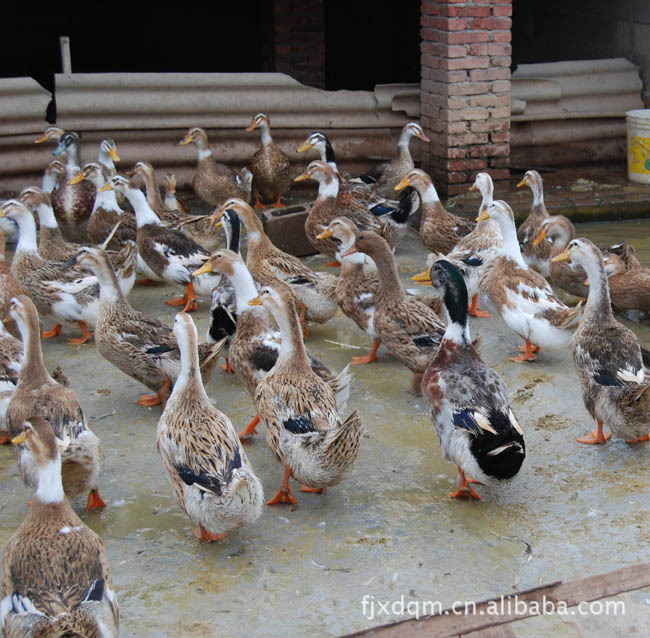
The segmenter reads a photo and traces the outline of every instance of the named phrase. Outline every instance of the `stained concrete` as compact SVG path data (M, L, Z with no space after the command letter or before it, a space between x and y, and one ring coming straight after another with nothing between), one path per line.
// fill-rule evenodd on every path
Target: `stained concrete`
M562 579L571 580L648 560L650 513L649 443L630 446L619 439L597 447L580 445L574 440L593 426L580 398L578 382L569 351L543 351L534 365L508 362L520 341L498 318L471 320L472 335L483 337L482 356L505 377L514 410L524 429L528 455L520 473L511 484L500 489L478 486L482 502L452 502L447 495L456 484L456 467L444 460L421 399L409 393L411 373L381 349L379 362L356 368L349 407L358 409L367 430L356 465L344 481L323 495L296 493L299 506L266 507L259 523L230 534L226 541L202 545L192 536L190 522L175 504L155 447L155 427L162 410L133 405L145 389L100 357L93 343L72 347L65 342L75 329L43 344L47 366L62 365L107 453L99 488L109 507L99 513L82 514L80 501L74 504L86 523L105 539L121 611L122 637L223 636L335 636L399 618L382 615L369 619L361 612L365 594L381 601L439 601L445 608L455 601L479 600ZM368 348L371 340L340 314L323 326L313 325L307 346L337 370ZM0 503L0 541L3 545L25 515L30 494L19 479L11 448L0 448L0 479L4 488ZM206 391L239 428L254 415L253 403L236 377L217 370ZM579 226L579 232L597 239L631 237L644 264L650 263L650 221ZM262 433L246 449L269 497L277 489L283 472L268 449ZM162 302L174 293L169 288L135 288L129 299L134 306L172 322L175 310ZM411 232L396 254L404 281L424 267L424 254L416 234ZM547 618L521 625L521 635L575 636L570 626ZM625 320L637 331L643 344L650 348L650 326ZM204 302L195 317L201 334L206 328L207 307ZM307 258L312 267L325 268L323 257Z

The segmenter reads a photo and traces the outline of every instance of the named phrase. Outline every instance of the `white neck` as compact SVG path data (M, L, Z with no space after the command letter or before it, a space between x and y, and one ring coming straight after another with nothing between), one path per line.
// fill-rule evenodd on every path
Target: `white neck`
M205 159L212 157L212 151L208 148L201 148L199 147L197 151L199 161Z
M210 401L208 397L201 379L197 347L195 339L189 338L184 332L179 340L177 337L177 342L180 350L181 370L170 397L171 402L175 395L178 397L190 387L192 393L200 393L206 401Z
M16 252L28 252L38 255L36 227L34 219L31 213L19 215L16 220L19 228L19 240L16 248Z
M56 459L50 461L44 466L37 466L38 478L38 487L35 494L36 498L42 503L47 504L64 502L64 493L61 476L61 459L58 453Z
M66 149L66 172L70 175L75 176L80 170L80 156L79 149L77 144L73 144Z
M430 204L439 202L440 200L436 190L433 184L429 184L426 189L421 195L421 199L423 204Z
M100 150L98 158L98 162L105 166L109 171L112 176L116 173L116 167L114 162L109 153L102 148Z
M401 133L397 143L397 147L402 150L408 152L411 138L413 135L410 130L411 129L406 128Z
M611 305L609 293L609 284L605 274L604 267L594 258L591 257L581 264L587 275L589 282L589 290L585 308L585 312L597 312L602 315L603 308L611 313ZM606 301L603 299L606 295Z
M497 222L501 231L502 237L502 246L504 254L515 261L521 267L525 269L529 269L521 254L520 246L517 237L515 223L508 217L501 215L497 216Z
M117 201L115 190L103 191L97 190L95 198L95 202L93 208L93 213L100 208L111 211L114 211L121 215L122 211Z
M332 198L336 198L338 194L339 190L339 184L337 179L328 180L319 181L319 186L318 195L323 199Z
M479 208L479 214L486 210L489 205L493 202L493 192L492 188L488 185L484 186L486 187L481 187L480 190L482 196L482 200L481 204Z
M444 334L444 339L462 345L470 342L469 325L464 326L460 323L449 321Z
M255 298L258 294L252 275L244 263L238 261L233 264L233 274L228 277L235 289L237 306L237 313L241 314L249 310L254 307L248 305L249 301Z
M161 221L147 202L145 195L139 189L133 188L127 188L124 193L133 207L136 217L136 223L138 228L139 228L147 224L152 224L161 225Z
M281 344L277 364L290 362L295 352L294 335L288 318L285 312L281 312L274 316L281 334Z
M48 194L52 194L56 187L58 183L58 177L53 174L46 173L43 177L42 182L42 190Z
M270 131L270 128L265 120L260 126L261 138L261 142L263 146L267 146L272 143L272 139Z
M37 208L37 213L39 218L39 222L42 227L53 229L59 227L55 218L53 210L51 206L45 203L40 203Z
M543 189L536 183L532 187L533 199L533 206L539 206L544 204L544 200Z

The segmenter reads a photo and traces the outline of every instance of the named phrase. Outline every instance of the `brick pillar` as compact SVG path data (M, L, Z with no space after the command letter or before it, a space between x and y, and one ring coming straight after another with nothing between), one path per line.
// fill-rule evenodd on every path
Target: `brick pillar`
M325 27L324 0L275 0L275 70L290 75L302 83L317 88L325 88L325 40L324 35Z
M512 0L421 0L421 124L433 142L424 149L423 168L431 173L436 186L443 194L450 195L465 191L472 182L476 172L487 171L495 181L509 178L509 161L511 33Z

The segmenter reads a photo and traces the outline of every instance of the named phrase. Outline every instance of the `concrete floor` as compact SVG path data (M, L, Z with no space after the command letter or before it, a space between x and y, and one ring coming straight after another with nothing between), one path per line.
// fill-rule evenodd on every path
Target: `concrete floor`
M631 447L619 439L595 448L574 441L593 426L579 396L577 377L568 351L543 352L533 365L507 362L520 341L498 318L471 320L472 335L483 337L482 357L503 375L509 387L512 406L525 431L528 454L521 473L503 490L479 486L482 502L453 502L446 496L456 483L456 468L441 457L439 445L420 398L409 393L411 373L382 350L379 362L356 368L350 407L359 410L367 430L357 463L345 481L323 495L297 493L298 507L266 507L260 522L212 545L199 544L192 535L190 523L173 499L155 448L155 430L161 408L146 409L133 403L145 390L98 355L93 344L70 346L65 342L74 329L43 345L48 367L62 364L107 452L99 486L108 506L104 512L80 515L105 540L121 610L122 637L221 636L335 636L401 618L363 616L361 601L366 594L378 600L432 600L447 607L455 601L478 600L559 580L570 580L647 561L650 538L650 483L647 443ZM308 348L337 370L370 346L368 337L340 314L323 326L312 326ZM0 479L5 489L0 501L0 541L3 545L25 515L30 494L20 481L10 447L0 448ZM253 404L236 376L217 371L206 390L238 428L254 415ZM581 226L579 231L596 239L633 236L643 263L650 263L650 221ZM246 448L268 496L276 490L283 474L261 435ZM135 306L171 322L175 311L163 302L170 288L135 288L129 300ZM398 250L399 267L405 281L424 267L424 253L414 232ZM518 623L518 636L576 636L574 629L554 618ZM631 323L646 347L650 347L649 324ZM631 593L634 604L647 611L648 591ZM204 303L195 317L201 334L206 328L207 307ZM306 260L315 268L324 267L321 257Z

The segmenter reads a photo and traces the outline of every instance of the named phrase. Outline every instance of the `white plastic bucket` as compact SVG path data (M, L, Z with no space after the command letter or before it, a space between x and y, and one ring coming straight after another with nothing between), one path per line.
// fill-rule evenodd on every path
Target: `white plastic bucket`
M639 109L626 112L627 132L628 172L629 180L639 183L650 184L650 109Z

